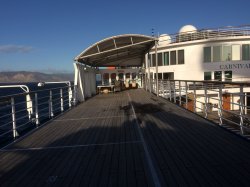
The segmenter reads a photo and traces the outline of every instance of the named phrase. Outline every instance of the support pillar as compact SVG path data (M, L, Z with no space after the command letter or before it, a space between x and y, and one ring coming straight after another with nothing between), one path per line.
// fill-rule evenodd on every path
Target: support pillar
M84 86L84 70L83 66L77 63L74 63L75 75L74 85L77 89L76 90L76 102L81 102L85 101Z
M156 92L157 98L159 95L159 90L158 75L158 61L157 46L157 40L155 40L155 54L156 68Z
M152 92L151 78L150 71L150 69L151 57L150 60L148 63L148 85L150 93ZM148 55L150 55L149 53Z

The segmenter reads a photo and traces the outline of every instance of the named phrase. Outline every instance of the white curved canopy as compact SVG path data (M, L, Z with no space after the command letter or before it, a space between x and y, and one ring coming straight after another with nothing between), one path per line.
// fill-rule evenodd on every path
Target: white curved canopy
M106 67L113 66L117 67L126 66L141 66L144 59L144 55L155 45L156 38L144 35L134 34L126 34L124 35L120 35L107 38L96 43L92 45L86 49L75 58L75 61L94 67Z

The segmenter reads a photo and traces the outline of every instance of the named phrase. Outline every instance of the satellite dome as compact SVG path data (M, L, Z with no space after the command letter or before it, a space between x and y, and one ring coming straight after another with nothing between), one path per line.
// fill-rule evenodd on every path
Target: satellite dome
M160 46L170 44L171 42L171 37L167 34L163 34L159 36L159 43L158 43Z
M182 33L193 33L197 31L196 27L195 27L192 25L186 25L182 27L179 31L180 35Z

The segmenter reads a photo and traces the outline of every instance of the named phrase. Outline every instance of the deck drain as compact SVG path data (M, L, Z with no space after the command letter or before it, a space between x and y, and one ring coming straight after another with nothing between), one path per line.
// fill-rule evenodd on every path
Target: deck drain
M52 183L55 183L58 177L59 176L49 176L47 180L45 181L50 184Z

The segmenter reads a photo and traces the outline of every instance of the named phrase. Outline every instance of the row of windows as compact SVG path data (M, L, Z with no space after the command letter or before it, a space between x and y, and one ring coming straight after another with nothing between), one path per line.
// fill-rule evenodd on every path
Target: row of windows
M125 78L128 79L131 77L133 78L131 79L135 79L137 75L137 73L125 73L127 74L121 73L117 73L119 74L114 73L108 74L110 73L104 73L103 75L103 79L105 80L111 78L111 80L115 80L117 75L119 79L119 80L123 80L124 78L124 74L125 76Z
M184 50L176 50L178 51L174 51L159 53L157 53L158 62L158 66L166 66L171 65L184 64ZM156 67L155 54L149 54L148 59L149 64L150 62L150 67Z
M215 62L226 61L230 61L245 60L250 60L250 44L243 44L242 46L237 44L238 45L232 45L214 46L204 47L204 62ZM242 57L241 55L242 53Z
M221 71L213 71L215 72L204 72L204 80L212 80L212 73L214 74L214 80L222 81L222 74L223 72ZM232 79L232 71L224 71L224 76L225 81L231 81Z

